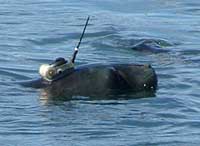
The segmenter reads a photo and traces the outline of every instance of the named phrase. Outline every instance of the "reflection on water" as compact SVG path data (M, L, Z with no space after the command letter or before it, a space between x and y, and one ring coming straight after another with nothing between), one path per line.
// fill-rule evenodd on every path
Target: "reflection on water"
M125 91L119 90L121 91L113 90L108 91L110 92L99 94L91 94L87 96L83 96L70 94L59 96L52 95L52 92L47 89L40 89L40 96L39 96L41 103L46 104L59 101L66 102L64 101L81 100L85 101L106 100L128 100L133 99L148 98L157 96L155 94L156 91L148 91L134 92L130 90L123 90Z

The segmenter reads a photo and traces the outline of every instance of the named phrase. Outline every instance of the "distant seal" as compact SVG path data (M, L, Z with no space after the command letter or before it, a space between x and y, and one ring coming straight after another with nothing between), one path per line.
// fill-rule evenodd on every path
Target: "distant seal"
M160 44L159 46L159 40L158 42L154 40L143 40L141 41L140 41L131 47L132 50L143 52L152 53L164 53L169 52L169 50L161 48Z

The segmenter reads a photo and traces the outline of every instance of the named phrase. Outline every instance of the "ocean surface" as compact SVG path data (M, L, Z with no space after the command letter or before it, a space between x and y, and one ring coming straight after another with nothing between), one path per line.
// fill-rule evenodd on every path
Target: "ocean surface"
M8 0L0 0L0 146L7 146L128 146L198 146L200 142L200 1L196 0L102 0ZM137 98L128 95L123 98L106 99L105 97L94 99L87 97L75 97L71 100L54 100L42 97L40 90L20 86L18 82L39 78L38 69L42 63L49 63L58 57L70 57L78 41L88 14L91 18L77 58L77 65L92 63L138 63L143 64L148 63L153 66L158 76L158 89L153 97Z

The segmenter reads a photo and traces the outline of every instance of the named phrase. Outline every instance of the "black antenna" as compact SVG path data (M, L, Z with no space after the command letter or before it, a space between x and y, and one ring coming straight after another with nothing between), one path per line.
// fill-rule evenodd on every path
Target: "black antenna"
M82 33L78 44L76 48L75 49L74 53L73 54L72 60L71 60L73 64L75 62L76 56L78 52L78 50L82 40L85 33L86 28L88 24L90 17L89 15L86 21L86 24L85 25Z

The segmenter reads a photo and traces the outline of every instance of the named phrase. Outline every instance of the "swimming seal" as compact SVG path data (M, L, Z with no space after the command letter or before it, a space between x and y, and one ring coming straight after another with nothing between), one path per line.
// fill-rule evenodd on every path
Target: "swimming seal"
M114 91L121 91L130 90L131 92L150 91L155 91L157 87L157 77L155 72L153 68L149 65L127 64L111 64L107 65L103 64L91 64L85 65L75 67L72 71L67 73L58 79L52 82L45 80L42 78L35 80L24 82L20 84L26 87L37 88L41 89L46 92L48 96L55 97L62 96L62 97L74 95L88 96L95 95L100 95L110 93Z
M74 66L76 56L87 26L89 19L89 15L88 17L82 33L78 44L74 51L72 58L68 62L63 58L56 59L53 63L49 64L44 64L40 66L39 72L41 76L41 79L25 82L21 84L27 87L38 88L42 89L45 94L49 97L61 97L77 95L85 96L98 95L103 95L115 92L116 93L123 91L131 90L132 92L147 91L155 91L157 86L157 77L153 68L149 65L125 64L94 64L78 66Z

